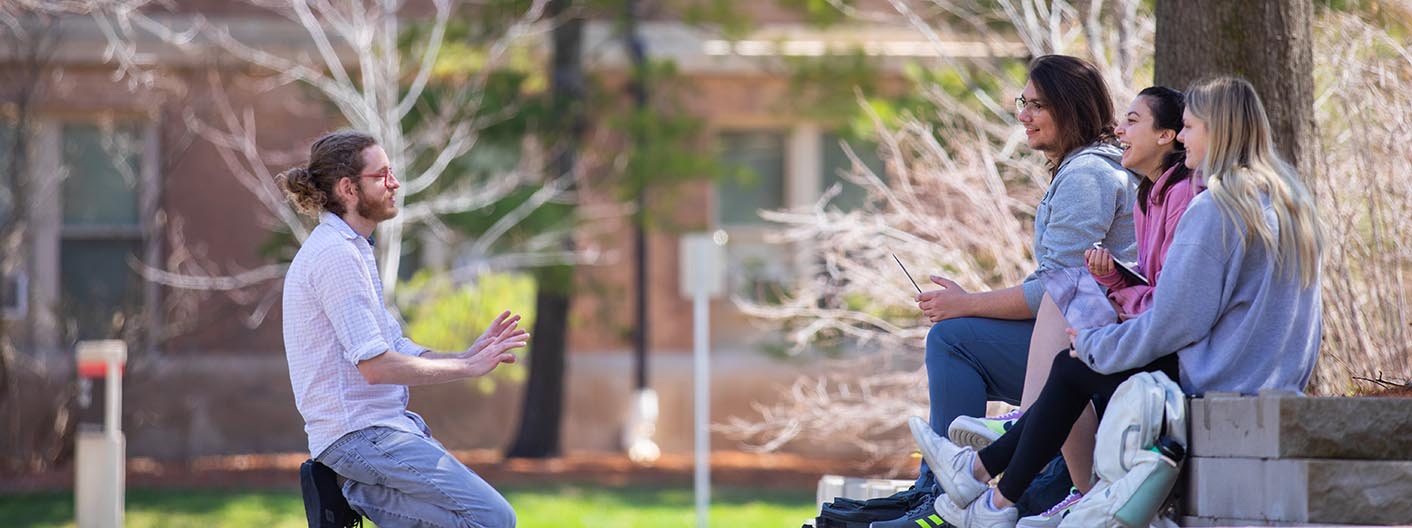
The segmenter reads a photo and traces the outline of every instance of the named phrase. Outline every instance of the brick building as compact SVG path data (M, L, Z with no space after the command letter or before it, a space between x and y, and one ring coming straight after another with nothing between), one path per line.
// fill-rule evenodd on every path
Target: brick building
M216 149L190 133L184 108L210 103L210 71L235 73L238 66L163 48L146 59L162 66L182 88L159 96L115 77L100 27L84 16L63 20L52 58L43 72L46 88L33 107L25 196L28 233L18 263L6 270L5 330L22 355L54 379L71 373L72 344L79 339L111 337L120 328L143 347L133 352L124 405L129 454L165 458L256 452L294 452L305 448L302 421L294 408L281 341L278 297L254 298L240 304L220 293L200 296L173 322L170 290L137 278L134 261L166 262L189 253L229 274L269 263L260 248L269 240L269 222L252 192L232 177ZM743 40L728 42L666 14L654 15L641 29L653 59L673 59L688 82L687 111L706 120L708 138L723 158L753 168L761 182L755 187L709 182L689 183L674 222L730 234L728 290L746 295L760 283L786 283L811 272L809 247L770 245L756 209L811 206L848 163L838 146L837 123L784 111L792 94L781 58L863 48L881 61L885 87L904 89L897 65L941 53L982 54L986 51L958 41L938 48L905 25L870 24L820 29L772 3L749 6L758 27ZM631 344L624 338L632 324L632 238L624 219L599 240L620 259L581 271L594 291L621 293L575 296L570 326L563 440L568 450L617 450L633 386ZM662 397L657 439L666 452L691 449L691 313L678 288L678 234L654 232L649 240L650 382ZM811 361L772 358L760 346L781 337L749 321L725 299L713 301L713 421L752 414L750 403L773 398L781 386L814 367ZM414 388L411 407L425 415L438 438L453 448L504 447L518 420L522 386L504 383L485 395L468 383ZM259 145L299 155L313 138L341 122L307 90L291 85L268 91L232 82L224 87L236 107L248 108L259 125ZM280 53L307 53L310 45L302 28L254 10L214 1L181 1L180 17L198 13ZM587 63L602 79L621 81L627 68L610 20L589 22L584 49L602 54ZM0 140L17 133L11 114L0 114ZM0 54L0 72L20 69L18 56ZM251 327L251 305L270 309L260 325ZM270 159L271 174L300 160ZM828 446L797 446L812 453L828 453ZM152 328L172 328L172 336L152 336ZM175 229L187 244L171 248ZM589 200L608 199L587 189Z

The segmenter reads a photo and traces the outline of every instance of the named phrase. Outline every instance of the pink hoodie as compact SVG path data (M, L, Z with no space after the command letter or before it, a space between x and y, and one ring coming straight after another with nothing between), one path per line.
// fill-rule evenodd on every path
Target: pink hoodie
M1157 180L1148 194L1146 212L1136 206L1133 211L1137 238L1138 254L1137 271L1149 279L1151 285L1127 282L1116 269L1108 275L1094 277L1098 282L1109 289L1109 298L1121 308L1121 312L1130 315L1137 315L1147 310L1152 305L1152 296L1161 274L1163 263L1179 221L1193 198L1205 188L1204 181L1198 173L1173 184L1168 183L1178 167L1171 167ZM1163 189L1170 186L1159 203L1157 198L1163 195Z

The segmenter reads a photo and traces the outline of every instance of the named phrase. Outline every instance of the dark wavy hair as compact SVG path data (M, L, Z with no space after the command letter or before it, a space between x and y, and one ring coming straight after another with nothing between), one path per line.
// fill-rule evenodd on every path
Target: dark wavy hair
M342 216L346 211L342 203L336 199L334 187L342 178L357 178L364 169L363 150L378 144L370 134L352 130L340 130L322 136L311 145L308 165L287 170L275 176L276 182L301 213L315 217L325 210Z
M1052 113L1053 119L1059 129L1059 148L1063 155L1050 165L1051 176L1057 175L1058 166L1064 158L1078 149L1097 142L1114 142L1116 122L1112 98L1100 71L1090 63L1076 57L1061 55L1046 55L1035 58L1030 64L1029 78Z
M1143 98L1153 116L1153 127L1157 130L1172 130L1179 133L1182 128L1182 117L1185 107L1185 95L1181 92L1162 86L1151 86L1140 91L1138 96ZM1171 186L1190 177L1194 173L1184 165L1186 154L1185 146L1179 141L1174 141L1175 149L1162 160L1163 171L1176 167L1166 187L1161 190L1153 203L1160 204L1164 201ZM1138 205L1146 213L1148 198L1155 184L1151 179L1144 177L1138 187Z

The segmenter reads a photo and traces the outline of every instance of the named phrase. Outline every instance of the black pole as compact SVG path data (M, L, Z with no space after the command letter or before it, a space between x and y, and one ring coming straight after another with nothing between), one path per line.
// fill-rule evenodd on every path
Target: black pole
M635 387L640 390L648 387L647 361L649 320L648 315L648 249L646 231L646 193L648 185L646 177L635 180L635 208L634 220L636 305L635 316L634 349L634 365ZM638 0L625 0L625 8L622 34L632 67L627 89L632 99L634 111L640 114L646 110L648 102L647 83L648 70L645 47L638 30L639 4ZM635 130L630 139L636 152L640 149L644 140Z

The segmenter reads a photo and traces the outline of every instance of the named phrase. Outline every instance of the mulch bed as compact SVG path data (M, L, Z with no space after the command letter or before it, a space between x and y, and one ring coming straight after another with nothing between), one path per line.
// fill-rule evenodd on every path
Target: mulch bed
M552 459L505 459L495 450L454 451L457 458L495 485L571 483L623 486L691 485L695 460L690 453L665 454L651 466L635 464L620 453L572 453ZM203 457L188 461L160 461L148 458L129 458L127 465L127 485L129 489L298 489L298 466L308 458L305 453L238 455ZM882 474L881 466L860 464L853 460L823 459L787 454L762 454L722 451L711 454L711 478L713 485L744 486L762 488L814 489L820 477L826 474ZM25 492L72 490L74 470L70 466L36 474L0 477L0 494Z

